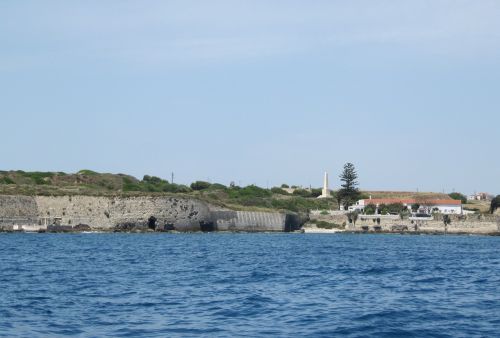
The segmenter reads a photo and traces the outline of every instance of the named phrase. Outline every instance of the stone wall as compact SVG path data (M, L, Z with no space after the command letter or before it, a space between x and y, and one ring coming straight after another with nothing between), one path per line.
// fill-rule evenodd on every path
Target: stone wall
M284 231L286 216L287 215L279 213L257 212L233 211L214 211L212 216L216 225L216 229L220 231L247 231L251 232L266 231Z
M146 228L153 217L155 225L160 228L174 229L181 231L219 230L224 231L285 231L286 215L281 213L231 211L218 208L211 210L211 206L204 202L196 199L163 196L157 197L146 196L142 197L53 196L52 196L0 196L0 225L20 225L29 226L36 225L43 226L55 223L73 226L84 224L94 229L110 230L116 227L141 226Z
M36 202L34 197L26 196L0 196L0 226L4 226L18 224L22 223L29 224L35 224L38 219L38 212Z
M153 216L158 224L172 224L177 229L183 231L194 231L199 230L200 222L210 218L210 212L207 204L194 199L170 197L113 197L73 196L55 197L37 196L35 198L40 217L62 217L61 224L75 225L80 224L86 224L96 228L108 229L121 224L132 223L139 225L147 226L149 218Z
M415 225L417 225L417 229L421 231L438 232L443 232L445 228L441 214L434 215L434 220L413 222L407 218L402 220L399 216L380 216L380 223L369 218L364 219L363 215L359 215L355 227L349 223L345 212L342 214L337 213L330 215L322 215L318 214L314 215L313 219L321 220L332 223L341 224L346 223L346 229L351 230L360 230L366 225L370 230L379 225L383 231L390 231L394 225L400 225L405 226L410 230L415 230ZM496 215L468 215L464 217L457 215L450 215L451 223L447 227L448 233L487 233L500 232L500 218Z

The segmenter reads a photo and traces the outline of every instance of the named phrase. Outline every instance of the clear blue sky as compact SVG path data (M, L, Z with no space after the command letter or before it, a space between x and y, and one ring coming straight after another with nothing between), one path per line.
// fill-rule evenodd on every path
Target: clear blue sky
M324 1L236 1L6 1L0 1L0 168L75 172L83 168L106 172L124 172L139 177L150 174L168 178L173 170L179 183L187 183L197 179L273 186L283 183L320 186L324 169L330 173L332 189L339 187L338 176L344 162L353 162L358 168L361 188L383 190L460 191L468 194L476 190L500 194L500 159L498 138L500 126L500 0Z

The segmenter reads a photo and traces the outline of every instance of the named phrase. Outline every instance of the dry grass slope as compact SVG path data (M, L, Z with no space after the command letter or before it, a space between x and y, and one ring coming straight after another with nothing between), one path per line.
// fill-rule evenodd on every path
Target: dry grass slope
M425 192L419 192L397 191L363 191L364 195L370 196L373 198L389 198L412 199L420 199L424 200L425 199L429 200L438 199L449 199L450 197L446 194L441 193Z

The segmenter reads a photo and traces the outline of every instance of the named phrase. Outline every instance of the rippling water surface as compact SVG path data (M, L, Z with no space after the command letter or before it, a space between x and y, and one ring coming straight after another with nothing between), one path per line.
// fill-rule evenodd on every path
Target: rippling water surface
M444 236L348 235L278 234L212 234L0 234L0 336L113 336L136 337L197 336L375 336L463 337L500 335L500 237Z

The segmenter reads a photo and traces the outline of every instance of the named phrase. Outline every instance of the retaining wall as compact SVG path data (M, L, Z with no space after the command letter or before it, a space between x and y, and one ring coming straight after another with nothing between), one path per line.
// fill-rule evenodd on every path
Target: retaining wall
M394 225L401 225L405 226L410 230L414 230L416 224L418 230L422 231L437 232L443 232L445 228L442 218L443 215L439 214L433 215L434 219L427 221L412 221L408 219L401 219L398 215L394 216L381 216L379 223L368 218L364 219L363 215L359 215L355 225L349 224L345 211L343 214L325 215L315 215L314 219L327 221L332 223L341 224L345 223L348 230L361 230L363 226L368 226L370 230L379 225L383 231L390 231ZM447 231L451 233L491 233L500 231L500 217L497 215L468 215L464 217L457 215L450 215L451 223L447 227Z
M285 225L286 215L279 213L257 212L233 211L214 211L212 216L216 225L216 229L220 231L247 231L251 232L266 231L285 231Z

